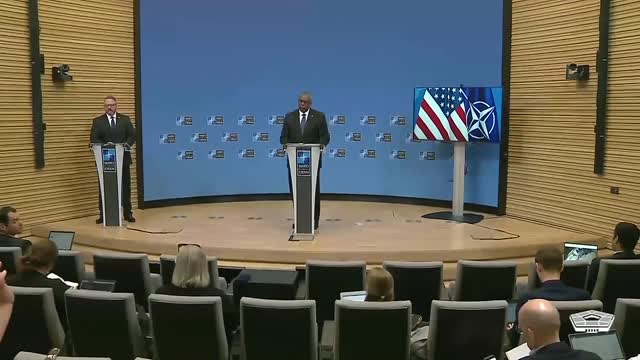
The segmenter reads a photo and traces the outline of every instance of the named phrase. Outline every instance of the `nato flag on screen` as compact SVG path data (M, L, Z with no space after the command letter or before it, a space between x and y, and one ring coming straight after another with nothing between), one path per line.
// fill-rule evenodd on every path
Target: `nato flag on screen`
M463 92L466 96L465 102L467 129L468 129L469 141L475 141L500 142L500 116L501 110L496 102L494 98L494 91L502 89L486 87L473 87L471 88L464 88Z

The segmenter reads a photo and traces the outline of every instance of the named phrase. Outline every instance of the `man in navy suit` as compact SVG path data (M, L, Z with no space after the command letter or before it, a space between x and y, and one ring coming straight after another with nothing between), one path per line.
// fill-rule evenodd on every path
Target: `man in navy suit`
M136 136L134 128L128 116L117 112L117 99L113 96L106 96L104 100L104 107L105 113L93 119L89 142L102 144L111 142L114 143L126 143L131 147L135 142ZM132 162L130 151L125 151L124 156L122 170L122 205L125 219L129 222L136 222L133 216L130 195L131 180L130 177L130 166ZM97 225L103 222L101 192L99 192L99 204L100 216L96 221Z
M311 94L304 92L298 97L298 109L288 113L285 118L281 132L280 142L286 149L286 144L294 143L321 144L322 152L330 140L327 122L324 113L311 108L312 102ZM315 228L318 228L320 216L320 169L322 166L322 154L320 158L315 194ZM293 194L291 179L288 173L290 194Z
M613 247L616 252L607 258L609 259L626 260L639 259L640 256L634 252L634 250L638 243L640 236L640 231L636 225L628 222L619 222L614 229ZM590 293L593 292L599 271L600 258L594 258L589 268L589 274L587 282L587 289Z
M548 246L538 250L535 256L535 264L537 274L541 282L541 286L537 289L526 293L520 297L516 310L518 314L522 306L530 300L535 299L545 299L551 301L568 301L591 300L590 294L583 289L575 288L566 285L560 280L560 276L563 269L563 253L561 249L556 246Z
M552 303L546 300L540 299L536 299L528 302L523 306L518 315L520 319L520 328L528 346L531 350L530 355L523 358L520 360L602 360L599 356L593 353L580 350L574 350L566 343L560 341L559 332L561 324L559 313Z

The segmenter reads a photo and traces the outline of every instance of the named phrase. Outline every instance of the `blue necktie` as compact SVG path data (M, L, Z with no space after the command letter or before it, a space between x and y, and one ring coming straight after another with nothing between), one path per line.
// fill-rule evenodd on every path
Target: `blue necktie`
M301 131L303 134L306 124L307 120L306 115L305 113L302 113L301 127Z

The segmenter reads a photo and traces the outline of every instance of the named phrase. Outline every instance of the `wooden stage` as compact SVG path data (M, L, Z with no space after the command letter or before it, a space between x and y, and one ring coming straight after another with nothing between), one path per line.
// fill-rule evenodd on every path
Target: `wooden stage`
M445 261L447 275L451 275L455 262L460 259L494 260L506 259L519 261L522 271L540 246L547 244L561 244L566 241L596 243L601 247L606 243L598 235L582 234L505 217L488 216L480 223L474 225L420 218L423 214L444 209L422 206L365 202L323 201L320 226L314 241L288 242L292 221L292 207L290 201L257 201L179 206L135 211L136 223L123 228L107 228L95 224L95 216L36 226L33 230L33 236L45 238L51 230L76 231L74 248L90 254L95 252L110 251L148 253L153 258L161 254L175 254L178 242L199 243L208 255L218 256L222 264L281 268L304 264L307 259L324 260L365 260L370 264L379 264L385 260L420 261Z

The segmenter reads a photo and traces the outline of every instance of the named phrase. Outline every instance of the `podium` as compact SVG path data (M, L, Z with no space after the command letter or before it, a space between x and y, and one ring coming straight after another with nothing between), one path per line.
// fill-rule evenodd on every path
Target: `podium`
M294 211L294 221L295 227L289 241L310 241L314 239L315 231L314 217L315 206L315 202L320 200L315 198L317 177L321 152L321 144L309 144L291 143L287 145L287 155L289 163L289 167L292 186Z
M95 143L90 145L94 154L99 180L101 196L101 203L103 218L103 226L122 226L122 170L125 147L126 144L121 144L109 143L103 144Z

